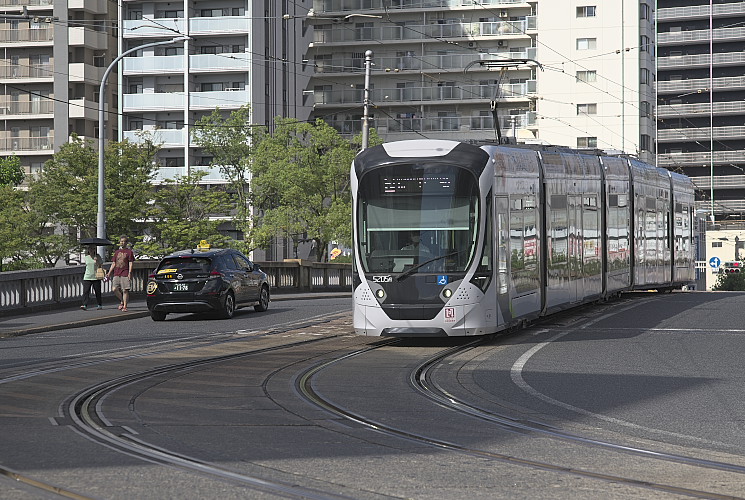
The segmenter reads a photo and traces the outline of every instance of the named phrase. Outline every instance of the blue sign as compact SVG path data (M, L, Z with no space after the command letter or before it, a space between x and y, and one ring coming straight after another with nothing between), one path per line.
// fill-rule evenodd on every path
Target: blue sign
M437 284L440 285L446 285L449 283L449 279L448 275L438 275L437 278Z
M712 257L709 261L709 266L713 268L714 269L718 269L721 265L721 260L717 257Z

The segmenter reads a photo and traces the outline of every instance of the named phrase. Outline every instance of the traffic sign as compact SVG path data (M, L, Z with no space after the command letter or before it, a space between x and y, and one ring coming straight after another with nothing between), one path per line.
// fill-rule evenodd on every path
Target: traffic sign
M709 259L709 266L714 269L718 269L721 265L721 259L715 256Z

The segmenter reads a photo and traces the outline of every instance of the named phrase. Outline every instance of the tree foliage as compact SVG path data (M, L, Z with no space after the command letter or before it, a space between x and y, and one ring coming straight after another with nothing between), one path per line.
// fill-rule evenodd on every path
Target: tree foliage
M249 201L249 164L252 152L253 127L250 122L250 107L245 105L226 116L219 109L215 109L211 114L198 120L192 129L192 139L206 154L212 157L211 166L218 167L223 175L228 181L230 190L235 196L235 212L233 220L237 229L248 232L251 224Z
M745 291L745 273L720 273L717 277L716 283L712 288L712 290L719 291Z
M199 182L207 172L197 172L190 175L167 180L156 192L154 203L148 211L148 220L150 224L150 230L148 235L138 238L137 246L142 254L154 257L161 257L173 251L196 247L197 243L203 239L208 241L211 245L224 248L231 246L231 239L221 234L218 229L223 221L217 217L229 213L232 203L229 195L222 188L212 188Z
M290 119L276 118L274 131L260 134L256 139L252 164L252 176L251 191L253 205L263 213L263 217L252 230L251 237L258 246L266 246L273 237L304 234L315 243L316 254L319 261L327 261L326 248L331 240L351 241L349 169L357 150L354 144L346 140L332 127L320 119L313 123L300 122Z
M14 156L0 158L0 186L18 186L23 182L25 175L20 160L17 156L13 155Z

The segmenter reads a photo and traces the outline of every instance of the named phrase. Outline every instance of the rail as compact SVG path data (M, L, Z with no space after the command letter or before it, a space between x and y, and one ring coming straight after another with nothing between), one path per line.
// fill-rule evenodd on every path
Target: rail
M12 271L0 273L0 317L13 314L20 314L69 306L80 301L82 294L83 265L23 271ZM256 262L268 276L273 294L290 293L302 293L332 291L351 291L352 283L352 269L351 264L320 263L297 260L288 260L283 262ZM144 295L148 276L157 264L155 260L143 260L135 262L132 280L132 294ZM113 295L110 281L102 284L104 297ZM103 266L108 268L109 262Z

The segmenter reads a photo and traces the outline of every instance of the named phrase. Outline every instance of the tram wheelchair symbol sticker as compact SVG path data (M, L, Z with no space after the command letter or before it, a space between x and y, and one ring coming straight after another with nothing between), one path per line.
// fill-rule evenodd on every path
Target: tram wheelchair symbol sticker
M455 308L453 307L446 307L444 310L444 319L445 323L454 323L456 320L456 315Z
M449 282L449 276L447 275L438 275L437 278L437 284L440 285L447 285Z

